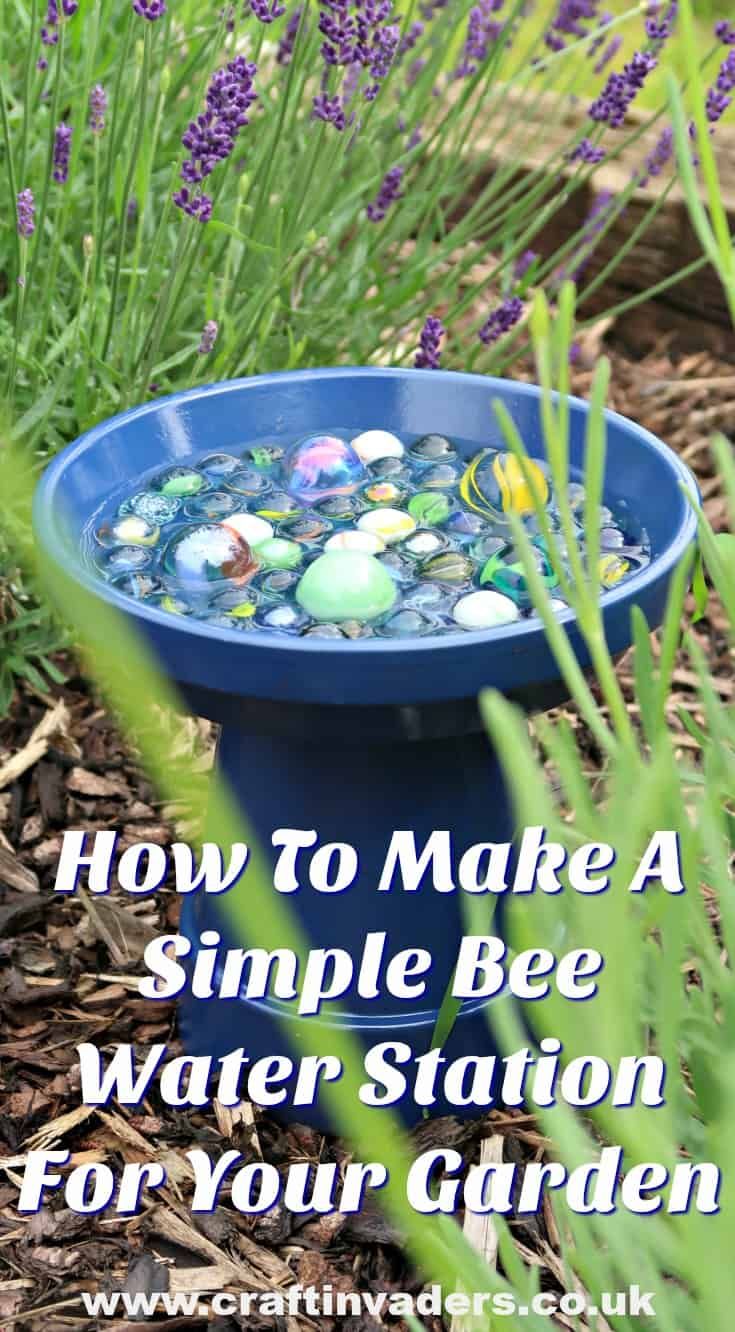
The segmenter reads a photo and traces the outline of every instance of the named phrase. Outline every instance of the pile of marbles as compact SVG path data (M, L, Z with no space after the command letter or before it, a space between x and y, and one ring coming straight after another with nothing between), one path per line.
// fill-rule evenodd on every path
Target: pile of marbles
M533 543L537 567L558 611L566 610L534 509L534 491L546 507L551 527L559 531L559 516L547 471L542 463L530 462L526 474L513 454L486 447L466 461L467 451L438 433L405 442L386 430L370 429L349 440L345 432L314 434L287 447L266 441L232 453L210 453L191 465L170 467L149 478L117 504L114 513L92 524L86 546L97 571L120 592L175 615L190 616L224 628L333 639L370 637L401 638L490 629L533 615L530 593L509 525L510 511L520 516ZM633 517L602 508L599 574L603 590L615 586L649 563L651 547ZM583 486L572 482L567 489L581 555L584 559Z

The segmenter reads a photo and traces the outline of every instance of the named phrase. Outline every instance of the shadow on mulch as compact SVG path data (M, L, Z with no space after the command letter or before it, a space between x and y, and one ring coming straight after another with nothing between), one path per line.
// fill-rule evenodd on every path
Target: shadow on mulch
M280 1209L261 1217L243 1217L225 1201L212 1216L193 1219L187 1205L192 1174L183 1153L197 1144L219 1152L233 1145L249 1160L260 1156L284 1169L296 1161L344 1163L349 1157L344 1144L299 1126L285 1129L249 1108L178 1113L151 1094L136 1113L80 1107L75 1047L85 1040L106 1047L131 1042L142 1050L159 1041L178 1049L173 1006L137 997L137 977L146 941L177 926L178 899L165 885L155 900L52 898L50 890L64 828L120 829L119 851L142 840L168 845L178 811L164 808L110 719L66 658L67 683L47 697L24 688L0 730L0 1092L0 1330L93 1329L79 1301L80 1290L257 1290L331 1284L335 1291L419 1291L421 1286L388 1222L372 1207L355 1216L297 1217ZM725 526L725 506L709 453L708 438L715 429L735 434L735 380L731 368L704 354L673 363L665 348L636 362L615 351L610 405L644 424L677 449L697 474L709 518L717 529ZM37 1216L20 1218L16 1212L18 1173L28 1149L54 1144L71 1149L73 1162L161 1160L169 1183L140 1217L80 1217L52 1201ZM416 1153L431 1145L459 1147L470 1162L489 1149L516 1163L538 1156L546 1146L529 1114L493 1112L468 1124L447 1120L426 1123L414 1133ZM563 1292L564 1275L553 1216L549 1209L513 1228L520 1255L541 1269L542 1286ZM723 699L735 695L733 664L722 611L714 599L695 630ZM305 1316L283 1319L249 1315L230 1319L167 1318L165 1326L297 1330L318 1324ZM684 659L677 664L670 706L671 725L683 750L694 744L678 717L678 708L699 715L693 677ZM195 764L209 764L213 737L208 723L172 721L171 742ZM574 386L584 395L599 346L593 330L584 344ZM351 1320L319 1317L318 1327L363 1332L378 1326L367 1314ZM565 709L585 744L591 771L597 766L597 753L572 709ZM631 710L635 712L630 673L624 659L619 669ZM425 1325L439 1332L441 1320L428 1318ZM110 1329L141 1326L110 1320Z

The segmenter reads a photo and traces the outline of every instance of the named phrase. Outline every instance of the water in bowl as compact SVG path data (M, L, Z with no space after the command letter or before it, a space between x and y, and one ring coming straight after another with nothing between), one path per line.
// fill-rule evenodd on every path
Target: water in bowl
M143 476L123 494L115 494L84 530L84 552L98 574L123 594L171 615L188 616L237 631L334 639L374 637L400 639L491 629L535 615L528 584L512 535L508 514L519 515L532 542L537 572L559 613L567 609L533 502L539 496L558 542L567 574L572 570L553 486L544 463L531 462L527 469L501 448L478 449L436 433L410 438L372 427L357 434L336 429L285 442L268 439L236 445ZM599 572L603 592L631 578L651 561L649 537L628 509L602 506ZM573 538L584 565L587 557L583 524L584 488L574 480L566 491L574 517Z

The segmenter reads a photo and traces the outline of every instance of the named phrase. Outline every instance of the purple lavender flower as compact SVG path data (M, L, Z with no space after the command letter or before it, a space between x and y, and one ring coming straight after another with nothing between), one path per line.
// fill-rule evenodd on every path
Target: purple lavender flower
M404 168L398 165L390 169L385 175L375 200L367 205L366 212L369 220L376 223L383 220L392 204L402 197L401 184L404 173Z
M62 122L56 127L53 150L53 179L59 184L65 184L68 179L69 162L71 149L72 127Z
M212 198L203 193L193 194L185 187L181 187L173 196L173 202L189 216L205 224L212 218Z
M596 35L588 45L586 54L590 60L604 44L607 26L612 22L614 16L610 11L605 11L598 16L599 29Z
M211 353L216 343L219 331L218 323L214 320L210 320L205 323L202 331L200 343L198 347L198 354L203 356Z
M539 258L538 253L529 248L519 256L514 263L513 272L514 280L521 281L525 276L533 264Z
M708 121L714 127L722 117L732 102L731 94L735 89L735 46L728 51L727 56L720 66L715 83L708 90L706 100L706 112ZM695 127L690 127L690 136L696 137Z
M48 61L44 56L40 56L36 62L36 69L42 72L47 70L49 66Z
M645 160L644 170L639 180L640 187L648 184L650 178L659 176L672 157L674 141L673 131L671 127L666 127L661 134L656 144Z
M35 202L33 193L28 187L17 193L17 230L19 235L25 239L29 239L35 232Z
M253 82L256 71L256 65L239 56L214 73L206 94L205 109L188 127L181 140L189 155L182 165L181 176L186 185L174 195L174 203L188 214L205 223L211 218L212 200L205 194L193 195L186 186L199 186L214 170L219 163L228 159L232 153L240 130L249 123L247 111L258 96L253 90Z
M465 44L460 62L455 71L455 78L471 77L484 62L490 47L499 38L504 25L492 17L502 6L505 0L480 0L470 11Z
M726 45L735 45L735 25L731 24L729 20L724 19L719 21L715 26L715 35L719 41Z
M589 108L589 116L597 122L607 124L614 129L622 126L628 109L643 86L648 76L657 65L657 59L649 52L636 52L621 73L613 73L609 75L605 88Z
M414 49L417 43L425 31L425 23L420 20L415 20L403 36L400 41L397 54L401 57Z
M137 15L151 22L161 19L166 13L166 5L165 0L132 0L134 10Z
M437 316L429 315L426 320L420 335L420 347L415 356L414 367L418 369L440 369L440 342L446 331L441 321Z
M672 0L665 14L661 14L662 5L659 0L655 0L649 4L645 24L646 33L650 41L658 48L670 38L678 15L678 0Z
M616 197L609 191L601 191L593 203L581 232L579 240L578 252L581 256L573 270L563 269L555 275L559 281L563 280L568 277L577 282L585 270L593 252L593 243L604 230L609 219Z
M90 114L89 121L90 128L94 134L101 134L105 127L105 117L108 105L108 99L105 89L99 83L91 89L89 103Z
M286 11L286 7L277 0L256 0L250 0L250 8L255 17L263 24L268 25L283 15Z
M128 201L126 211L127 222L131 224L135 223L138 216L138 200L133 196Z
M400 38L400 25L390 21L393 8L393 0L320 0L319 29L325 39L321 47L321 55L328 68L358 65L368 72L373 82L364 88L363 95L367 101L373 101L395 58Z
M346 124L346 117L341 98L337 95L330 97L327 93L323 92L314 96L313 101L313 113L314 117L334 126L340 132L344 131Z
M553 18L545 37L546 46L553 51L561 51L566 47L565 36L571 36L578 40L588 35L586 24L593 20L606 21L602 19L598 20L598 0L560 0L556 16Z
M600 57L594 67L594 74L601 74L609 63L616 57L621 48L623 43L623 39L621 35L615 34L602 52Z
M279 64L285 66L290 64L304 6L298 5L289 16L285 31L279 43L276 55L276 59Z
M505 299L490 315L478 332L479 339L486 345L490 345L496 342L516 325L522 317L524 309L523 301L517 295Z
M593 143L588 137L584 137L568 155L568 160L571 162L579 161L583 163L592 165L600 163L605 158L606 154L604 148Z

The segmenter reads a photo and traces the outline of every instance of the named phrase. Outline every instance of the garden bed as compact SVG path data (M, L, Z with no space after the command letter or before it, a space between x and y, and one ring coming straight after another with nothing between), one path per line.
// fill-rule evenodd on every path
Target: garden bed
M63 828L121 829L120 850L140 839L168 844L181 811L162 808L130 749L69 658L61 659L68 682L48 696L25 687L0 730L0 951L4 965L0 1001L3 1113L0 1140L0 1328L34 1332L94 1328L79 1304L79 1290L158 1290L164 1264L170 1291L266 1289L332 1283L336 1291L420 1290L421 1279L408 1270L399 1237L380 1213L368 1207L354 1216L299 1217L280 1209L259 1218L245 1218L226 1202L213 1215L193 1219L187 1205L192 1183L184 1153L195 1145L221 1150L234 1145L248 1160L261 1156L282 1169L297 1161L345 1162L345 1145L305 1128L283 1129L248 1106L182 1115L151 1096L135 1113L79 1107L75 1047L79 1043L150 1045L175 1039L174 1007L160 1003L155 1010L135 992L143 948L150 937L177 927L178 901L170 887L153 900L49 898ZM584 395L605 336L614 359L610 405L643 423L676 449L697 474L707 514L716 529L724 527L724 501L708 450L713 430L735 431L732 370L710 353L673 354L678 336L671 330L644 359L630 358L622 349L630 329L605 323L583 334L574 388ZM14 1209L18 1171L30 1146L69 1147L75 1163L107 1159L114 1165L156 1157L168 1170L169 1186L141 1217L80 1217L52 1203L35 1216L20 1219ZM547 1145L528 1114L494 1112L466 1124L446 1120L426 1124L415 1132L416 1147L457 1147L470 1159L536 1160ZM563 1290L564 1272L553 1215L547 1205L541 1215L511 1224L520 1256L541 1269L542 1289ZM693 631L707 657L715 686L726 700L734 697L733 663L719 606L714 598ZM675 673L667 712L681 749L694 745L679 714L699 715L693 677L682 660ZM172 745L204 768L211 762L212 730L207 723L171 721ZM283 1325L251 1316L209 1323L221 1332ZM580 733L591 771L601 762L595 744L571 709L563 709ZM287 1330L335 1326L332 1319L288 1318ZM492 1223L473 1235L491 1261L495 1260ZM619 669L630 711L635 716L632 682L625 660ZM378 1326L367 1316L341 1323L352 1332ZM197 1327L197 1320L168 1318L166 1327ZM111 1320L104 1324L117 1332L140 1325ZM192 827L178 824L177 833L186 837ZM441 1322L427 1318L426 1325L438 1332Z
M735 360L735 341L722 283L711 266L705 265L620 318L618 333L625 346L640 355L654 352L658 335L675 333L677 346L689 352L705 349L728 361ZM559 194L576 168L568 164L558 169L558 158L573 131L585 121L576 102L554 96L516 96L523 136L492 133L493 117L485 134L472 142L470 153L478 159L478 172L468 199L470 204L497 169L515 165L521 177L553 171ZM645 230L583 307L584 316L619 305L669 280L701 257L701 245L693 228L681 186L675 183ZM546 227L534 239L534 247L544 254L552 254L580 231L602 196L620 197L655 148L665 121L643 129L645 117L634 109L628 113L628 126L638 137L620 147L618 156L598 166L585 188L577 188L554 213ZM661 177L634 191L626 205L599 240L585 267L583 287L593 281L630 240L650 206L661 196ZM728 124L718 126L716 143L723 197L731 228L735 225L735 130Z

